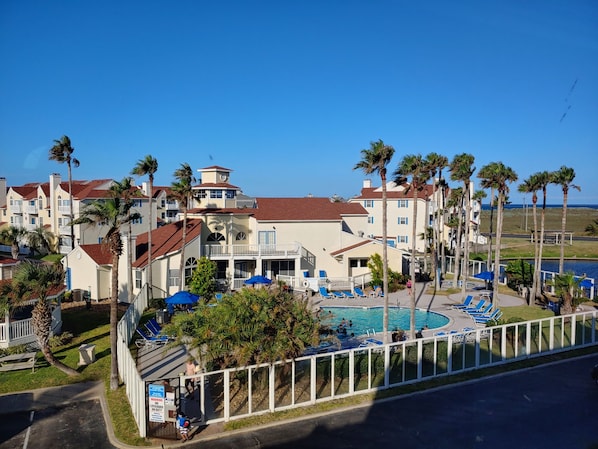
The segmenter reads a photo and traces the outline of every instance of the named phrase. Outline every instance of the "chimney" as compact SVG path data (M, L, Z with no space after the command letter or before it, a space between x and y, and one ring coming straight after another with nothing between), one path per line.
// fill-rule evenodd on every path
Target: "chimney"
M372 183L371 179L365 179L363 182L363 188L370 188L372 187Z
M4 177L0 177L0 208L2 208L6 207L7 203L7 191L6 178Z

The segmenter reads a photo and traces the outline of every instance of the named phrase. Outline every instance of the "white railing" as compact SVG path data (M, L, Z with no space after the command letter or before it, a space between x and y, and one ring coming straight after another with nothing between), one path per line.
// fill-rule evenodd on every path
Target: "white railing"
M271 245L261 244L239 245L220 245L216 244L210 245L201 245L202 256L210 258L222 258L245 257L249 256L254 257L260 257L277 256L282 257L301 256L301 245L298 243L290 243L288 244L279 244Z
M67 206L58 206L58 212L63 215L70 215L70 205L65 205Z
M147 425L145 388L145 384L137 370L136 361L131 354L129 348L129 344L134 334L144 310L148 307L148 288L147 284L141 290L119 322L118 327L117 349L118 355L118 367L120 376L126 387L126 392L133 414L138 426L140 436L145 437L147 433Z
M359 394L369 393L440 377L593 345L598 342L597 311L510 324L493 327L384 345L377 345L302 357L292 360L217 371L190 376L181 376L179 385L183 388L186 379L194 379L202 393L199 406L205 424L222 422L314 404ZM219 396L220 400L207 403L206 399ZM211 391L217 385L224 389Z

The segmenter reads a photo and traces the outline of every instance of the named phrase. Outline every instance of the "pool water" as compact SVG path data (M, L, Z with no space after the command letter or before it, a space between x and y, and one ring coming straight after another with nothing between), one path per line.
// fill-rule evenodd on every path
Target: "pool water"
M374 331L377 333L383 331L383 307L364 308L358 307L323 307L320 316L323 323L330 326L335 331L343 319L348 323L346 327L349 334L353 333L356 337ZM420 329L427 326L429 329L433 329L443 327L449 323L449 318L441 314L420 309L416 309L415 320L416 329ZM391 331L396 328L404 330L410 330L410 308L405 308L389 307L389 325L388 330Z

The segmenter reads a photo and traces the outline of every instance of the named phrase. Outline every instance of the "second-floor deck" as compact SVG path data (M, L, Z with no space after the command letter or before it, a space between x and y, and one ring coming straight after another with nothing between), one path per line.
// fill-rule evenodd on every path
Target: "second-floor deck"
M292 258L302 256L302 246L297 242L283 244L252 244L244 245L240 244L230 245L210 244L201 246L201 254L212 259L226 259L235 258L258 257L275 258L273 257Z

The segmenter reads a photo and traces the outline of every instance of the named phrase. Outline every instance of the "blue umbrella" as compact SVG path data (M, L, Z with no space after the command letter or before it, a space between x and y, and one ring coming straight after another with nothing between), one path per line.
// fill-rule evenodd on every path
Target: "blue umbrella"
M586 278L582 280L581 281L579 285L581 286L579 287L585 288L589 288L593 287L593 283L591 279L588 279Z
M472 277L479 279L487 281L490 281L494 279L494 273L490 271L483 271L481 272L476 274Z
M169 297L165 299L166 304L175 305L190 305L194 304L199 300L199 296L186 291L180 291Z
M260 275L255 275L245 281L245 284L251 285L260 284L271 284L272 280L264 276Z

